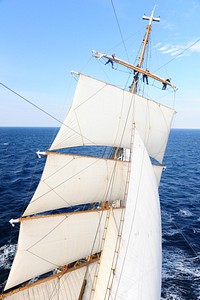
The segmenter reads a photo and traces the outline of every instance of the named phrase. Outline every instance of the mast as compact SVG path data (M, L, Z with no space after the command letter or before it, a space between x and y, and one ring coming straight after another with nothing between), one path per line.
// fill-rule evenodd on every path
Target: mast
M149 20L149 22L146 28L146 31L145 36L142 43L142 48L138 61L137 65L135 66L130 63L123 60L119 58L114 55L110 55L98 52L93 50L92 52L93 56L99 59L103 57L107 58L110 62L115 62L125 67L134 71L134 80L133 85L131 91L133 93L137 93L138 77L140 73L160 82L166 85L170 86L175 90L173 91L177 90L177 87L172 84L172 83L161 77L148 71L141 68L144 60L145 51L148 44L153 21L160 22L160 17L156 18L155 19L154 14L156 6L155 6L152 12L150 17L149 17L144 14L143 19L144 20Z
M138 60L137 69L134 69L134 82L133 80L131 91L133 94L138 92L137 91L138 79L140 71L139 69L141 68L144 58L146 48L149 40L149 36L151 31L151 27L152 21L156 21L159 22L160 20L160 18L154 18L154 14L156 6L154 6L154 8L152 12L150 17L147 17L145 14L143 17L144 20L149 20L149 24L147 26L145 36L143 40L142 47L142 49ZM118 63L128 67L129 68L133 69L132 66L121 60L117 60ZM119 153L121 148L117 146L114 157L115 160L118 159ZM108 57L108 58L110 61L114 60L115 62L115 57L113 54L112 57ZM150 72L146 72L142 74L148 76L146 75ZM97 52L93 54L95 55L99 54Z
M149 23L146 28L146 31L144 39L143 38L142 48L138 61L137 67L140 68L141 68L142 64L144 60L144 57L147 45L148 45L149 37L151 30L152 25L151 25L153 21L157 21L158 22L160 21L160 17L158 18L154 18L154 14L156 6L155 6L152 12L150 17L148 17L145 15L143 16L143 20L149 20ZM138 79L138 75L140 75L136 72L134 79L135 79L132 88L132 93L136 93L137 91Z

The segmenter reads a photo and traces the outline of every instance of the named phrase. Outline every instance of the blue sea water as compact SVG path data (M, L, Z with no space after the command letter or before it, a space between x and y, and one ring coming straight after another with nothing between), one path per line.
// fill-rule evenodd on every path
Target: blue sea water
M159 191L161 204L163 235L163 265L162 300L195 300L200 299L200 130L183 130L173 129L171 132L164 160L164 164L167 168L163 173ZM57 131L55 128L8 128L2 127L0 130L0 288L2 289L5 283L12 261L16 247L18 231L18 226L13 227L7 222L12 218L16 218L20 216L30 199L36 187L44 167L45 159L38 159L35 153L38 150L46 150L50 145ZM106 150L95 149L97 152Z

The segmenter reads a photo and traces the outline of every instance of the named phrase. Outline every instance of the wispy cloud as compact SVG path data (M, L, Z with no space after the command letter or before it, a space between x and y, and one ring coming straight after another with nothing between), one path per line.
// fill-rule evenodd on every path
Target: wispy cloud
M185 14L185 16L191 18L189 17L193 17L198 14L198 10L200 6L199 1L194 0L190 3L190 7L189 9Z
M164 20L162 20L162 25L164 29L172 31L174 30L174 23Z
M200 53L200 38L195 41L192 41L185 44L174 44L176 45L170 44L162 44L160 43L155 46L155 48L159 51L164 54L168 54L171 56L178 56L176 55L184 56L188 56L192 54L193 53Z

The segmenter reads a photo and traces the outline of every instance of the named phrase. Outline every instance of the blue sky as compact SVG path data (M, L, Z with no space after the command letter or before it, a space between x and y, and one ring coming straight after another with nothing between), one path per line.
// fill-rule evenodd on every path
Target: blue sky
M148 53L148 66L151 71L164 78L172 77L172 81L178 88L175 97L171 91L161 91L161 84L155 85L150 79L150 85L145 87L145 95L150 98L155 96L155 100L162 101L169 106L174 105L177 113L172 127L183 128L200 128L200 42L197 42L200 37L199 25L200 5L200 0L170 0L166 1L160 0L155 1L149 0L138 1L130 0L79 0L75 1L61 0L54 1L50 0L0 0L0 82L14 90L58 119L63 120L69 107L76 82L70 74L71 70L80 71L91 76L125 87L129 74L120 67L115 66L115 71L101 63L91 56L91 50L95 49L101 52L110 54L114 53L122 59L135 63L144 34L147 22L142 20L143 14L150 15L155 4L157 4L155 15L161 17L161 23L154 23ZM0 126L59 126L59 123L0 86ZM117 20L113 8L112 3L114 4Z

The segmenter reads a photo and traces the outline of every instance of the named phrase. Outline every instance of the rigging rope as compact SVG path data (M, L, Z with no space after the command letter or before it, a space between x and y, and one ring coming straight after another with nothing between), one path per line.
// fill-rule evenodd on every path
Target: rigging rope
M113 1L111 0L112 7L115 15L116 20L119 30L121 37L124 47L128 60L129 61L130 61L129 58L125 43L122 32L119 22L116 11L114 5Z
M168 216L169 217L168 221L173 224L178 231L181 235L191 250L195 255L195 259L196 257L200 262L200 255L198 253L190 243L186 237L185 234L184 235L181 229L173 219L171 214L164 210L163 209L164 214Z
M133 34L129 36L125 39L125 41L129 40L138 34L138 33L143 32L143 27L137 31ZM112 46L114 47L109 48L108 51L109 52L122 44L124 42L119 42L116 44Z
M196 40L196 41L186 48L181 52L179 53L166 63L165 64L154 71L155 72L159 70L170 63L174 60L179 56L181 55L189 49L199 42L200 42L200 38Z
M9 91L13 93L27 102L33 106L41 111L55 120L60 123L62 124L64 123L46 111L35 104L29 100L13 90L4 84L0 82L0 86L1 85L5 88L9 90Z
M18 93L13 90L4 84L0 82L0 86L1 85L5 88L9 90L9 91L13 93L27 102L39 110L44 113L58 122L62 125L64 125L64 126L72 131L78 135L83 138L87 138L80 133L74 129L64 123L65 122L60 121L60 120L49 113L32 102ZM92 141L90 141L93 145L94 145L96 144ZM89 141L88 139L87 140Z

